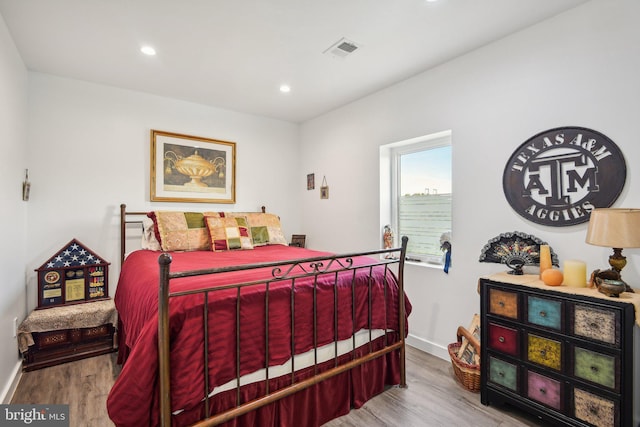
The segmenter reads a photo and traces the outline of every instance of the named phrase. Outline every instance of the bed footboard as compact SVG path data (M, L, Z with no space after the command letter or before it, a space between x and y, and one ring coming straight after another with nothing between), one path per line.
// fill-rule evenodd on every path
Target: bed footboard
M334 256L182 272L171 272L172 255L164 253L158 258L160 273L158 327L159 375L159 417L161 426L172 426L171 375L170 308L178 298L200 298L207 302L215 292L237 292L235 342L236 392L235 405L217 414L210 403L213 398L210 380L210 340L215 334L210 328L211 307L209 303L202 304L202 325L204 340L204 355L202 403L205 416L195 426L215 426L265 406L373 360L393 353L393 358L397 355L400 368L400 387L406 387L405 356L406 312L403 282L403 272L408 238L402 237L402 247ZM241 346L241 293L253 290L260 289L265 315L264 338L264 393L260 396L244 402L241 393L241 356L245 350ZM288 309L290 313L291 369L286 375L290 377L289 385L270 390L271 379L276 375L270 361L270 341L274 338L269 323L273 314L274 289L281 295L283 286L287 286ZM311 376L302 380L296 376L296 323L303 286L308 289L313 333ZM238 277L250 270L269 270L268 279L233 282L227 285L189 291L171 292L169 284L174 280L191 276L234 274ZM327 362L320 359L318 347L323 346L319 338L328 326L326 322L319 325L318 320L327 309L331 313L334 338L328 346L332 355ZM349 350L344 354L339 354L339 331L347 326L339 324L344 316L344 295L350 294L350 318L353 337L346 340ZM364 321L365 344L357 343L355 331ZM320 306L319 300L325 301L333 297L333 307ZM379 319L381 311L394 319ZM380 321L386 326L380 328Z

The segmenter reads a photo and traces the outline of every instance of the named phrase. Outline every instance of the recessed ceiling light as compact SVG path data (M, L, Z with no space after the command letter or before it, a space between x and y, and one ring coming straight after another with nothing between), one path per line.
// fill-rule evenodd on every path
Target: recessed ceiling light
M284 84L279 87L281 88L279 88L282 93L289 93L291 91L291 87L288 85Z
M156 55L156 51L153 47L149 46L144 46L140 48L141 52L147 55L152 56Z

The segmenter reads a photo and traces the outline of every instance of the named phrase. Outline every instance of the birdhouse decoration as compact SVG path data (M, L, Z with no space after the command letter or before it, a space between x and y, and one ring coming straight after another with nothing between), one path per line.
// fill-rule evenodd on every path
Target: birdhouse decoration
M39 268L35 270L38 274L38 309L57 306L89 302L97 300L108 299L108 273L109 263L89 249L77 240L73 239L50 258Z

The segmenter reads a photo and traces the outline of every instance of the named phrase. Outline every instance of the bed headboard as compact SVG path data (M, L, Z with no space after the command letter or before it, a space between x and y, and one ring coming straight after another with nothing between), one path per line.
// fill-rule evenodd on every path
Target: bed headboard
M143 219L147 217L148 211L127 211L126 204L120 204L120 240L121 244L120 251L120 266L124 262L126 251L127 226L131 224L138 224L142 230ZM266 207L262 205L261 210L262 213L266 213Z

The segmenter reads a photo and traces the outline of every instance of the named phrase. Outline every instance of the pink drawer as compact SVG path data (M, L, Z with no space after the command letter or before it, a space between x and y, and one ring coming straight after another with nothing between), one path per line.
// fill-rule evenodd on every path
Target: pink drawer
M527 397L560 411L562 408L562 383L556 380L529 370L527 373Z

